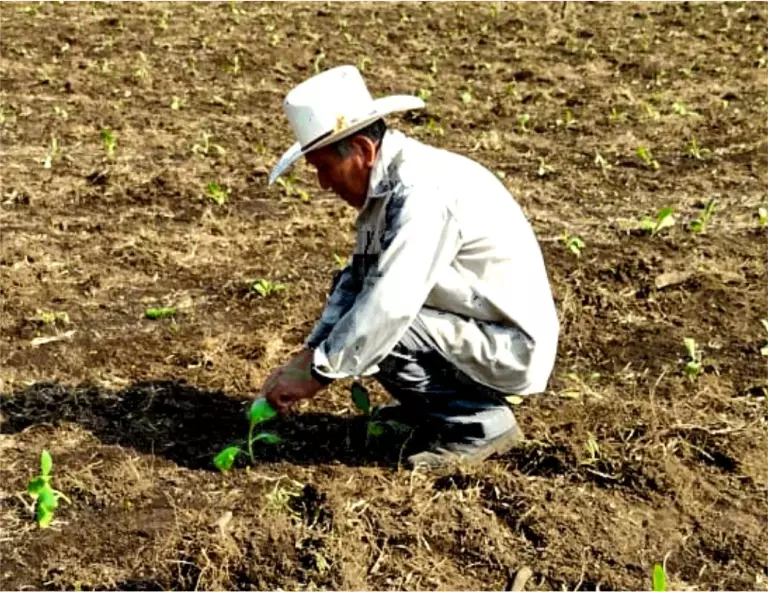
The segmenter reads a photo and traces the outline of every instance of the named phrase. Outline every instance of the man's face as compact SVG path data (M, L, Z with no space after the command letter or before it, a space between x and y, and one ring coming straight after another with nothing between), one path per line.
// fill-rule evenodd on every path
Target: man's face
M319 184L325 190L331 190L349 204L358 209L362 207L366 200L371 168L375 162L376 146L370 139L362 136L356 136L351 140L349 152L345 158L341 157L333 146L324 147L311 152L306 155L306 161L316 169Z

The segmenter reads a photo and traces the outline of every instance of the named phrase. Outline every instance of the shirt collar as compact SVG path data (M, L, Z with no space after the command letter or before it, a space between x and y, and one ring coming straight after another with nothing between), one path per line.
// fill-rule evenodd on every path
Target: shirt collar
M381 142L379 152L371 172L366 200L366 206L370 199L377 199L386 196L391 190L390 184L386 182L389 176L389 170L390 166L401 153L407 136L396 130L387 130Z

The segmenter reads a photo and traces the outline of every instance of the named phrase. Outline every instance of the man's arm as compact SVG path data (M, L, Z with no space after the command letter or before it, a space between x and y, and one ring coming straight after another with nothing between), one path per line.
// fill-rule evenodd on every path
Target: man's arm
M454 259L460 248L461 239L457 221L439 194L405 198L403 207L387 232L387 244L381 254L377 265L366 278L362 288L349 309L335 324L325 339L315 347L313 358L313 376L326 383L334 379L350 376L360 376L376 372L378 363L385 357L403 336L425 302L437 279L438 274Z
M305 347L309 349L315 349L321 342L325 340L341 317L351 308L359 291L359 286L355 285L352 272L352 264L337 272L332 283L331 291L323 312L305 341Z

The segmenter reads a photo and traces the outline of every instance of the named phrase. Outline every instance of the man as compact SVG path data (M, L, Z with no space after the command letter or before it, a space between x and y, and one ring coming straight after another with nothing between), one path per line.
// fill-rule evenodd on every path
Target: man
M540 248L523 212L501 182L487 169L463 156L428 146L387 128L382 118L389 113L425 106L420 99L403 95L373 100L358 70L346 65L316 75L290 91L283 106L298 141L283 155L270 176L270 184L302 155L316 169L319 183L358 210L357 241L351 264L336 275L325 309L298 355L270 375L260 393L282 414L296 402L314 396L334 380L349 377L373 376L400 404L382 409L381 415L428 431L434 442L408 456L408 465L435 468L457 461L475 462L506 451L523 437L505 396L538 393L545 389L555 362L559 324Z

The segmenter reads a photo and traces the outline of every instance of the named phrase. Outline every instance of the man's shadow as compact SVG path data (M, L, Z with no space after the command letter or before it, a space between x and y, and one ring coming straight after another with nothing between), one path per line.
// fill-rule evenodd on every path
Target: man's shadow
M106 444L132 448L142 453L159 455L187 468L215 470L212 459L223 447L245 439L248 429L246 413L250 400L236 399L221 392L207 391L176 381L138 382L120 391L110 391L87 385L71 386L54 383L38 383L2 396L0 408L0 434L16 433L37 424L77 423ZM385 435L372 439L366 436L366 423L362 416L345 417L322 413L297 413L287 417L276 418L265 425L264 429L277 434L283 439L280 444L254 443L255 463L331 464L397 466L403 441Z

